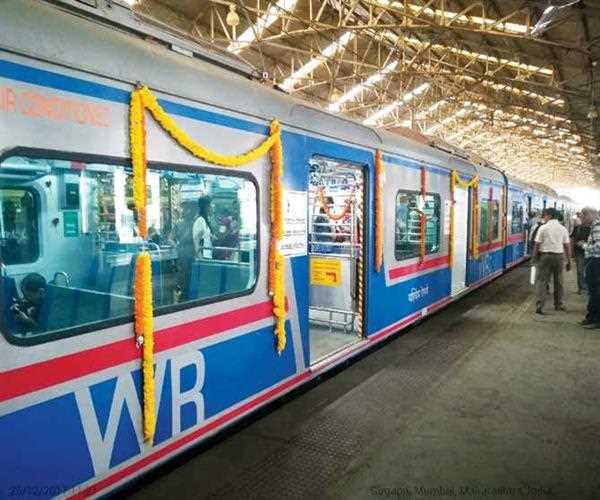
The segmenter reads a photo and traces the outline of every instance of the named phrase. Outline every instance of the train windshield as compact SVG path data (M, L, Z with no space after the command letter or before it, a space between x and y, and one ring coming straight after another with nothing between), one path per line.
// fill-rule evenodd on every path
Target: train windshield
M0 168L0 257L2 265L0 318L5 335L37 341L51 338L67 330L92 325L96 329L102 327L97 323L131 316L133 304L132 294L135 258L143 250L149 250L152 260L153 300L156 310L201 301L209 301L244 293L253 288L257 274L257 192L255 184L249 178L204 172L190 172L165 168L148 169L148 238L144 241L138 233L134 208L131 169L126 166L74 161L13 157L4 161Z

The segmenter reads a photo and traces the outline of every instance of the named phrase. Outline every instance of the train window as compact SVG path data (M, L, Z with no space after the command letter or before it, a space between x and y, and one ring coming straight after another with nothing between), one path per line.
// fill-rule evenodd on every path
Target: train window
M37 343L98 328L102 325L129 320L133 310L132 290L136 255L143 249L148 249L152 258L153 302L157 312L241 294L252 290L257 276L257 192L255 184L244 177L203 172L186 172L164 168L148 170L148 241L142 241L137 232L133 203L132 178L129 167L92 163L10 157L0 165L0 193L3 242L2 250L3 274L0 278L0 325L4 334L23 343ZM18 177L20 186L13 187L13 179Z
M0 264L4 266L33 263L37 259L39 254L37 218L38 207L39 203L34 191L20 187L13 187L7 182L0 187Z
M440 231L441 199L439 194L427 193L424 198L418 192L399 191L396 196L395 241L395 256L397 261L418 257L420 248L420 223L421 211L426 215L425 240L426 255L439 252L440 248Z
M511 234L514 234L523 232L523 206L517 201L513 201L512 208L511 230Z
M499 237L499 204L497 200L482 200L480 204L480 242L484 242L497 240Z

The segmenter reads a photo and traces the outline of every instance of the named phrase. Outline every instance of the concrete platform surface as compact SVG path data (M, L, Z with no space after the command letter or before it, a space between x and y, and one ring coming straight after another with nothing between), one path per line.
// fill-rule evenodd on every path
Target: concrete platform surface
M542 317L534 315L534 297L528 282L528 266L522 266L446 309L308 391L279 405L271 412L232 433L209 448L186 456L122 493L140 499L194 498L263 499L491 498L500 499L600 499L600 330L584 330L575 324L583 316L584 298L574 294L574 272L567 276L567 312L552 312Z

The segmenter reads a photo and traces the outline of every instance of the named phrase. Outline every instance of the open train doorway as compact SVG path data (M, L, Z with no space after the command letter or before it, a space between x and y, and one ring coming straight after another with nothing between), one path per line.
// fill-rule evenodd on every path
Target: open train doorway
M451 289L452 297L462 292L466 287L467 259L467 247L469 239L468 234L469 202L469 194L468 190L457 185L454 193L455 205L454 203L453 232L453 259L451 283Z
M363 336L363 276L364 181L363 166L315 155L310 160L308 209L309 213L309 290L310 359L313 364L359 341Z

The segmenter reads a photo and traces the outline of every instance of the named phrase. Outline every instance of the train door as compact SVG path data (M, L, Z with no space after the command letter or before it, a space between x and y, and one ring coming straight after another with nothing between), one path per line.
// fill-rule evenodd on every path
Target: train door
M451 289L452 295L458 294L466 287L467 255L467 247L469 239L468 234L469 200L468 189L457 186L454 193L455 200L454 211L454 222L453 233L454 237L453 246L453 260Z
M308 209L309 223L309 292L310 360L314 363L358 341L362 336L362 294L359 288L362 284L363 254L363 209L364 195L363 168L356 164L315 156L310 161Z

